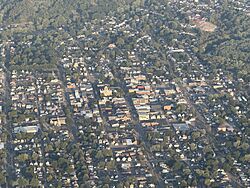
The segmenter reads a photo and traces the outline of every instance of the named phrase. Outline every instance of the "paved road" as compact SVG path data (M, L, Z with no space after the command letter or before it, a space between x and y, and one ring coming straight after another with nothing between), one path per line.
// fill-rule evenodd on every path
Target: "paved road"
M148 162L148 164L147 164L151 170L152 175L157 178L158 185L156 186L159 187L164 187L164 182L160 174L160 173L159 169L156 168L157 164L153 154L150 150L151 146L149 142L146 137L146 133L141 124L138 118L138 115L133 103L131 96L129 96L128 88L127 87L124 80L123 79L119 73L118 74L114 72L113 73L115 76L119 81L119 87L122 88L125 94L125 99L130 111L133 125L134 125L134 129L137 139L141 141L146 155L146 158Z

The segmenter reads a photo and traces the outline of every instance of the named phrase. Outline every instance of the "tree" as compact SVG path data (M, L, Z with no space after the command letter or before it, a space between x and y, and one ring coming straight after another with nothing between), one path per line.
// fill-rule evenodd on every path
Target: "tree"
M126 43L124 41L123 38L119 37L117 40L117 45L122 46Z
M38 186L39 182L39 179L38 181L37 177L33 177L31 181L30 180L30 185L33 187L40 187Z
M241 159L245 162L250 162L250 154L247 154Z
M181 183L181 187L187 187L187 182L184 180L182 180Z
M201 136L201 133L199 131L195 131L193 132L192 132L191 136L193 137L191 138L195 140Z
M89 179L89 178L88 174L84 174L83 179L83 181L88 181Z
M5 176L3 172L0 172L0 185L4 184L5 182L6 177Z
M101 169L104 169L105 165L105 162L101 161L98 163L98 167Z
M211 184L211 183L210 179L206 178L204 184L209 187Z
M28 160L29 157L28 154L21 154L17 156L17 158L18 160L23 162L27 160Z
M195 171L198 175L199 176L204 176L204 170L198 169L195 170Z
M47 176L47 181L50 182L53 180L53 176L51 174Z
M197 186L197 182L196 177L192 182L192 186L196 187Z
M179 161L175 161L173 167L174 170L177 171L181 169L182 165L183 164Z
M19 181L17 181L19 186L21 187L25 187L29 185L29 184L28 180L22 177L17 180Z
M74 172L74 168L70 165L66 168L66 171L68 174L72 174Z
M108 169L110 170L115 169L116 164L114 160L112 161L107 162L107 164L106 164Z
M96 154L95 157L98 159L100 159L104 157L102 151L99 150Z
M32 160L37 161L37 160L39 156L36 152L33 152L32 156Z
M242 142L241 148L245 151L247 151L249 148L249 144L245 142L243 144Z
M102 187L105 188L109 188L109 186L110 185L106 184Z
M203 149L203 152L206 154L213 151L211 147L207 145L207 147L206 145Z
M45 152L48 152L53 150L53 146L50 144L48 144L45 148Z
M194 151L196 148L196 144L195 143L191 143L190 146L191 151Z
M112 155L112 150L108 149L104 149L106 150L103 150L103 153L104 157L111 157Z
M123 183L121 181L117 186L117 188L124 188Z

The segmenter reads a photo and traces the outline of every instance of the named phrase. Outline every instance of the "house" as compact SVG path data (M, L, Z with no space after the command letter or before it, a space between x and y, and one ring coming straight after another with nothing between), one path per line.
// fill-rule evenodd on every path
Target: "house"
M15 127L14 129L14 133L21 133L19 132L28 133L37 133L39 129L39 127L37 126L25 126L23 127Z
M164 111L165 110L168 111L172 109L172 105L167 105L169 104L163 106Z
M116 48L116 45L114 44L109 44L108 47L109 48L111 49Z
M233 132L234 130L234 129L229 123L225 122L221 124L220 124L218 128L216 129L220 132L227 132L225 131Z
M54 118L50 118L50 124L55 126L59 126L66 125L66 117L52 117Z
M171 95L176 93L177 92L173 89L171 88L168 88L164 89L165 96L166 95Z
M100 90L101 97L102 96L107 97L112 96L113 92L112 91L108 86L104 86L104 88Z
M149 114L150 113L144 112L138 112L139 119L140 121L149 120L150 119Z
M77 86L73 83L67 83L67 88L70 89L75 89L76 87Z
M132 98L134 106L135 105L144 105L148 103L149 102L148 98Z
M0 150L3 149L4 149L4 143L2 141L0 144Z
M146 80L146 76L144 75L140 75L142 74L135 76L133 77L138 81L145 81Z
M189 130L189 126L185 123L173 123L173 126L176 131L188 131Z

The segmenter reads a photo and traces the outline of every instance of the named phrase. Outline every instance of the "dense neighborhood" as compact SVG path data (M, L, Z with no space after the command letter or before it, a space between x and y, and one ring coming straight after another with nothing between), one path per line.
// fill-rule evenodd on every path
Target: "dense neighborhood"
M250 170L249 136L250 132L249 99L249 79L244 71L213 64L215 60L202 54L197 48L205 44L200 42L199 32L214 33L218 28L211 15L222 7L221 2L213 3L187 0L189 1L169 1L166 6L155 3L151 6L146 5L150 1L145 1L145 5L130 11L131 15L125 12L106 16L100 20L94 19L85 23L83 27L74 32L72 28L62 25L58 27L56 33L44 33L20 35L1 42L0 47L1 56L0 69L0 187L130 187L250 187ZM233 9L249 17L249 4L231 1ZM1 32L14 27L10 25L1 28ZM166 12L171 10L175 16L169 18ZM52 40L57 42L52 51L50 45ZM215 48L211 41L209 48ZM236 64L241 67L243 60Z

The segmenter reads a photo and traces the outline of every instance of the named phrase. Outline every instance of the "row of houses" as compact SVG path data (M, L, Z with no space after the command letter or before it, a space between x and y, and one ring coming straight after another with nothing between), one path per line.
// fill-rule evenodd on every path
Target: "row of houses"
M100 116L97 104L95 99L94 92L92 84L88 79L89 75L90 76L86 66L83 60L83 58L64 58L63 60L62 58L63 65L65 69L69 73L65 75L67 88L66 89L66 93L68 97L69 102L71 106L71 110L74 116L77 117L83 117L93 119L101 124L102 120Z

